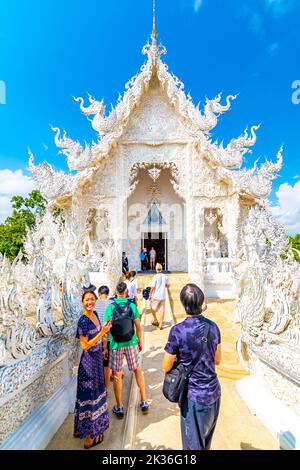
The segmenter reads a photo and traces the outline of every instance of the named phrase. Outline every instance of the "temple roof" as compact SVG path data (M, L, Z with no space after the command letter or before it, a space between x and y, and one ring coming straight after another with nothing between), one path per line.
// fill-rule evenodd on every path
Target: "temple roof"
M185 129L212 165L220 170L220 175L227 180L231 178L234 185L238 186L240 178L239 172L244 183L243 190L251 192L251 187L255 186L253 178L260 179L267 178L264 187L269 187L269 183L282 166L281 149L278 155L277 163L272 165L268 161L258 170L256 166L247 172L246 170L237 171L242 167L244 156L256 142L256 132L260 126L252 126L250 132L246 129L242 135L237 138L232 139L226 147L221 143L211 141L210 132L217 125L219 116L230 110L231 102L237 98L233 95L227 96L225 104L221 104L221 93L213 99L206 99L204 109L200 111L200 103L195 107L190 96L185 94L183 83L174 75L168 71L168 66L162 61L161 56L166 54L166 48L161 44L157 45L156 35L152 34L152 40L143 47L142 53L148 57L140 70L125 86L124 95L120 95L116 105L107 116L104 100L98 101L88 94L89 105L85 107L83 97L74 98L80 105L80 110L89 120L98 137L97 141L83 148L79 141L75 141L68 137L66 131L61 132L60 128L52 128L55 132L55 142L61 153L67 157L67 162L70 170L77 173L66 175L61 172L55 173L51 166L46 164L35 166L33 156L30 151L29 167L40 185L42 191L46 198L67 197L74 193L80 186L84 185L98 167L101 160L110 156L111 151L116 145L126 130L130 116L139 104L143 95L147 92L151 81L155 76L158 80L161 88L169 99ZM58 184L50 190L49 185L49 181L57 180ZM266 197L264 190L261 196L255 194L255 197Z

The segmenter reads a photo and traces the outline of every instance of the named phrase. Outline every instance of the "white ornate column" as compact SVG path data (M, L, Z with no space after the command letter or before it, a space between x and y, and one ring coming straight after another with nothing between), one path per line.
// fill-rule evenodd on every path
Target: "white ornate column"
M239 222L240 212L240 208L239 195L235 193L230 199L227 204L227 212L226 217L227 225L226 229L228 236L228 243L229 259L233 259L236 257L238 250Z

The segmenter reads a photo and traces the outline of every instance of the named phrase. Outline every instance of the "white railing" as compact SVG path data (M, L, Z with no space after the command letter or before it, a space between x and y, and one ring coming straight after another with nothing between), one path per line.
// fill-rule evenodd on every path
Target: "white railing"
M226 276L231 275L232 270L231 263L231 259L229 258L206 258L205 264L204 267L204 271L206 276L220 275L224 275Z

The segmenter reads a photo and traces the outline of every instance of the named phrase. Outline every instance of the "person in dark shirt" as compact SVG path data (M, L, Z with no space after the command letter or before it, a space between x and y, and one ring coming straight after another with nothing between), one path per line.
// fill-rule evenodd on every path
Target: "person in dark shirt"
M128 265L129 263L128 264L128 259L125 252L122 252L122 271L124 275L129 271Z
M205 306L203 293L199 287L194 284L188 284L181 290L180 299L185 309L187 317L184 321L173 326L170 332L163 360L163 371L168 372L172 369L175 359L187 369L197 356L206 323L209 323L209 332L200 357L193 369L189 378L187 393L181 405L181 424L182 444L184 450L209 450L219 413L221 390L218 378L215 369L215 364L220 364L221 358L221 341L220 330L216 324L202 315Z

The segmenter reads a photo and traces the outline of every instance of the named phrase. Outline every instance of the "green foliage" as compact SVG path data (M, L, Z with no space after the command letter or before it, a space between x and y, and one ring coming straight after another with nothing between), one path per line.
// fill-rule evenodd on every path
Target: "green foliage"
M44 214L47 201L44 199L39 190L34 190L29 193L28 197L17 196L13 196L11 200L13 210L12 215L8 217L3 224L0 224L0 251L2 254L6 254L9 259L13 260L23 246L23 240L26 234L28 228L34 227L37 216Z
M52 212L52 214L54 218L55 221L61 225L64 226L65 222L64 212L63 209L56 207L55 207Z
M299 256L300 250L300 234L298 234L293 237L289 237L292 247L293 249L294 247L293 253L295 257L295 258L299 263L300 261L300 254ZM294 250L298 250L299 253L298 253Z

